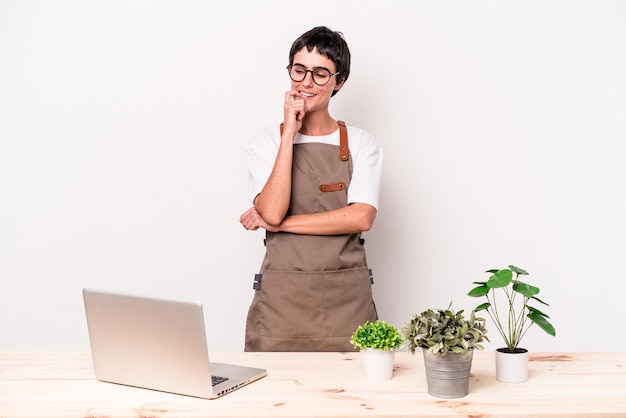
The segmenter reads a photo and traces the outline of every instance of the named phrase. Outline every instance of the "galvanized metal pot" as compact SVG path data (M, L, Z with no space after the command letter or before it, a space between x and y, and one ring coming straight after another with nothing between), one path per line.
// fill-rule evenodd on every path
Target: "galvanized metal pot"
M427 379L428 393L433 396L443 398L456 398L466 396L468 393L470 372L473 356L473 349L464 354L454 353L449 352L445 355L435 354L429 353L427 349L423 349L424 361Z

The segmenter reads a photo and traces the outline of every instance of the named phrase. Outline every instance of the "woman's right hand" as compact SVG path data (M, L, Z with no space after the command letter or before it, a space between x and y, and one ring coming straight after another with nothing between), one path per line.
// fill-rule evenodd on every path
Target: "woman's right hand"
M252 207L249 209L240 216L240 222L246 230L256 231L260 228L263 228L271 232L277 232L278 228L267 223L261 215L260 215L255 207Z
M290 136L295 137L295 135L300 129L302 125L302 120L304 119L306 112L306 103L297 90L292 90L287 92L286 91L284 106L284 132L289 134Z

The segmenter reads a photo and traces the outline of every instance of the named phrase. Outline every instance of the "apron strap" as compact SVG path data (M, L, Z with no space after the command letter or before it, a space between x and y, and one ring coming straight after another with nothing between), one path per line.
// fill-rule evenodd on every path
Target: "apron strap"
M341 161L346 161L349 159L348 138L346 126L345 122L341 121L338 121L339 128L340 132L340 157Z
M337 121L339 126L340 134L340 147L339 145L340 153L340 161L349 161L349 155L348 138L346 125L344 121ZM284 128L284 123L280 123L280 134L282 135Z

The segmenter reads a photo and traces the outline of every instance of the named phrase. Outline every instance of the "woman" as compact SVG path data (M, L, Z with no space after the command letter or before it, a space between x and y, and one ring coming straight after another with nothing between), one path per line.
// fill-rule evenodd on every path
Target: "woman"
M255 132L247 151L247 158L250 182L250 197L254 206L241 216L240 221L247 230L266 229L266 252L260 273L255 276L255 294L249 310L246 328L245 351L342 351L355 350L348 340L358 325L378 318L371 291L372 277L367 265L361 233L370 229L376 217L382 164L382 151L373 137L362 129L349 126L332 118L329 112L329 100L342 88L350 73L350 52L342 35L325 27L316 27L300 36L291 47L287 69L291 80L291 89L285 93L283 124Z

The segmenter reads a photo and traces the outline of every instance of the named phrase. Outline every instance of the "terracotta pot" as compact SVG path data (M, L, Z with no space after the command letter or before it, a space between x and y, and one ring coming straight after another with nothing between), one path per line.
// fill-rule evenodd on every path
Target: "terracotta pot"
M496 350L496 377L498 381L509 383L520 383L528 380L528 350L521 348L511 351L506 348L500 348Z

